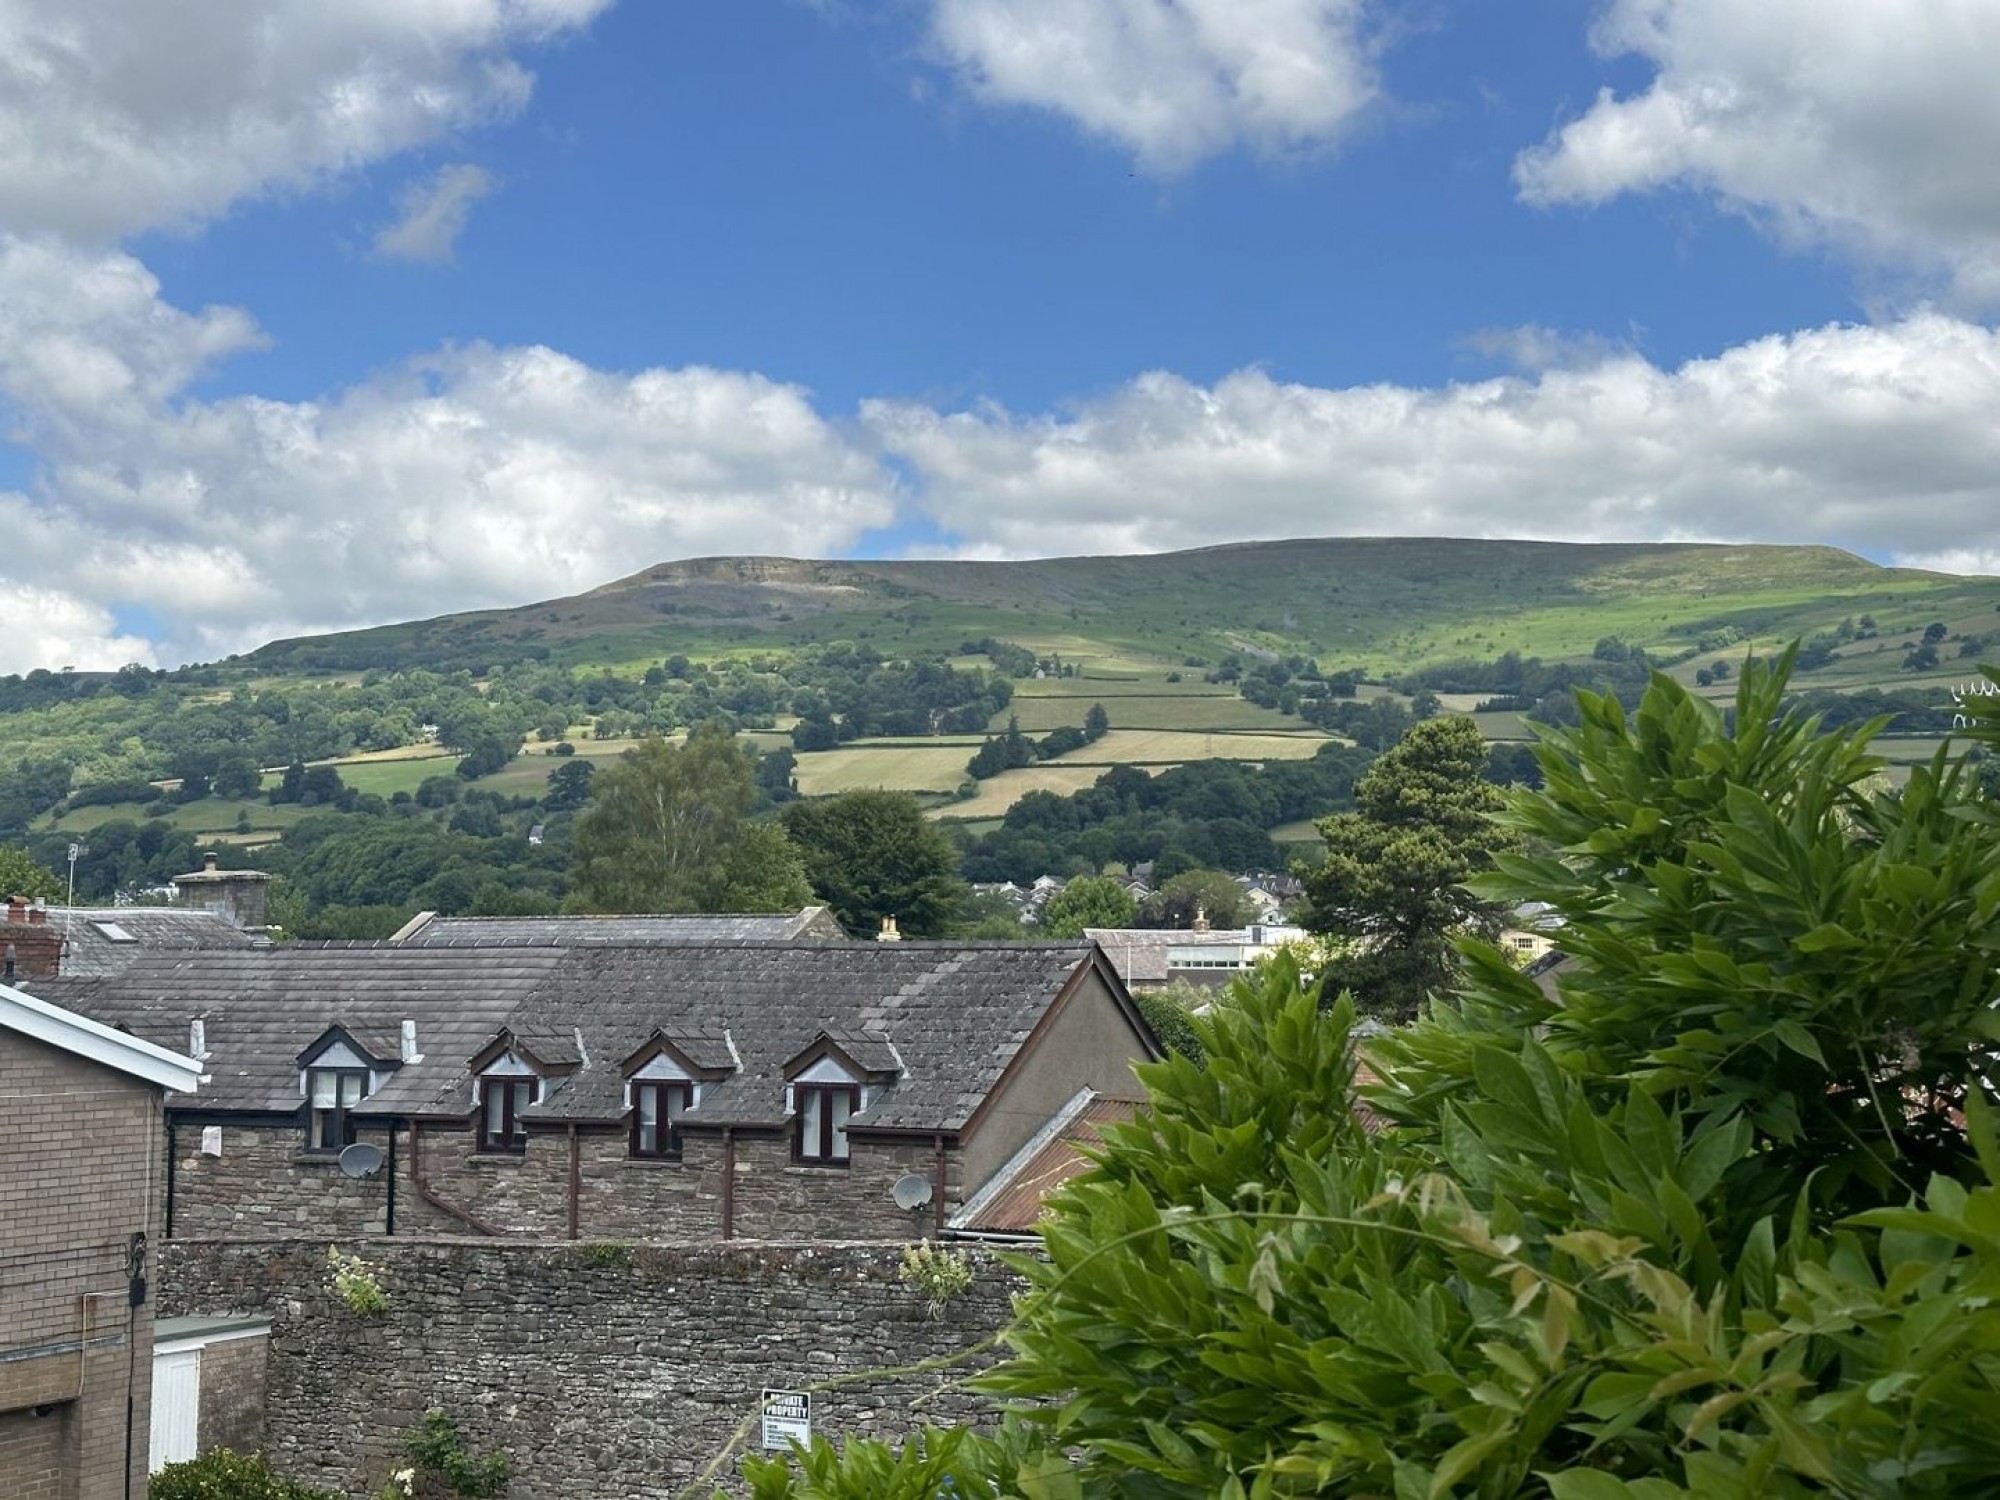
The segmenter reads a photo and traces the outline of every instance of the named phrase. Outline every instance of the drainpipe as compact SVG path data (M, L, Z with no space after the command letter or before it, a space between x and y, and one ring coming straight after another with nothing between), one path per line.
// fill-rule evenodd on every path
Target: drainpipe
M164 1208L163 1238L170 1241L173 1237L176 1176L177 1172L177 1126L169 1115L165 1125L167 1149Z
M568 1171L568 1237L572 1240L580 1239L579 1210L580 1186L580 1151L578 1127L573 1120L568 1127L569 1148Z
M422 1173L420 1147L421 1123L412 1117L411 1124L411 1171L413 1183L421 1199L435 1209L485 1235L498 1237L503 1235L504 1231L438 1196L432 1189Z
M398 1120L392 1117L389 1124L389 1136L387 1156L387 1170L385 1232L387 1236L394 1237L395 1231L397 1154L396 1148Z
M722 1231L721 1236L724 1241L733 1239L735 1156L735 1143L732 1126L723 1125L723 1178L721 1194Z
M934 1132L935 1160L932 1197L933 1201L934 1237L942 1239L946 1224L945 1204L946 1190L946 1156L945 1137L943 1132Z

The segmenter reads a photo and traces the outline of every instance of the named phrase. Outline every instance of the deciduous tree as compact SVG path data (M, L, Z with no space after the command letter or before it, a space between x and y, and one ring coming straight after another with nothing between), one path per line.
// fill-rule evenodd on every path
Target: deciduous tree
M943 831L924 817L914 798L905 792L859 791L788 804L782 816L784 827L802 855L808 881L851 933L862 937L876 933L884 917L895 917L899 930L911 937L936 937L948 931L961 906L965 888L957 873L956 853Z
M1118 880L1104 876L1086 876L1071 880L1043 907L1042 926L1050 934L1059 937L1079 937L1088 928L1126 928L1135 925L1140 904Z

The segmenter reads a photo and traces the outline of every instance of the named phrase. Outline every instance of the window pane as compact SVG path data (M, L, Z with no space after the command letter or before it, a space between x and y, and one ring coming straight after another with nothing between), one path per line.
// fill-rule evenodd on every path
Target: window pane
M346 1073L339 1076L339 1102L342 1107L352 1107L360 1103L363 1097L366 1075L359 1073Z
M331 1107L337 1103L338 1074L325 1070L311 1070L308 1075L311 1094L311 1103L316 1108Z
M501 1140L505 1134L505 1115L506 1091L504 1087L490 1082L483 1086L485 1133L490 1140Z
M642 1155L653 1155L658 1153L658 1095L655 1087L647 1083L634 1086L635 1130L635 1150Z
M847 1160L849 1153L845 1126L852 1111L853 1100L851 1092L846 1090L831 1090L826 1096L832 1112L832 1141L831 1160Z
M816 1159L823 1155L822 1134L822 1116L825 1095L819 1089L801 1088L796 1092L801 1124L801 1156Z

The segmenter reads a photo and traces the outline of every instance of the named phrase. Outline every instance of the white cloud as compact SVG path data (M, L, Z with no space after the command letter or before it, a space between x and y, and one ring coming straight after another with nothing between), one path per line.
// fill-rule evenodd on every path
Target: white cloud
M1063 415L1017 416L995 407L946 414L914 403L865 402L863 425L920 480L920 502L943 528L986 556L1161 550L1255 537L1362 535L1520 536L1564 540L1828 541L1904 559L1993 557L2000 540L2000 333L1932 312L1884 327L1833 326L1755 342L1667 371L1629 354L1586 367L1425 390L1387 385L1333 389L1281 383L1250 369L1206 387L1157 371Z
M1796 242L1825 242L1862 257L1947 274L1966 297L2000 300L2000 177L1992 168L2000 146L2000 90L1994 87L1994 59L2000 57L2000 6L1984 0L1612 0L1593 38L1601 53L1639 55L1658 70L1647 89L1625 98L1603 91L1593 106L1516 162L1522 196L1535 203L1600 203L1622 193L1676 185L1714 193Z
M1364 25L1365 0L934 0L930 23L933 50L977 97L994 104L1025 105L1055 112L1129 150L1148 170L1171 173L1239 145L1275 152L1322 145L1339 139L1379 93Z
M459 129L508 116L524 105L532 80L509 49L545 42L589 23L611 0L216 0L201 4L163 4L140 0L0 0L0 230L102 241L142 229L197 226L246 196L274 188L301 188Z
M474 164L462 163L446 166L428 178L407 185L398 197L399 219L379 231L372 242L376 254L434 264L449 264L454 258L456 241L466 226L473 206L498 186L489 172Z
M0 585L0 672L21 672L40 667L56 670L69 666L81 671L108 671L135 661L148 665L156 664L151 645L143 639L118 632L111 613L74 595L34 585Z
M566 595L670 557L751 550L825 556L893 518L891 482L879 464L818 415L805 391L752 374L698 367L607 373L545 348L474 345L437 352L319 402L192 399L183 386L205 359L255 338L248 318L225 308L188 316L160 302L149 274L128 256L13 245L0 254L0 372L24 435L45 462L32 498L1 507L0 595L19 599L25 587L117 608L139 606L164 623L160 658L213 657L284 634ZM0 670L74 659L73 631L0 644ZM123 660L144 655L128 642L103 648ZM80 318L63 328L61 308L75 306Z

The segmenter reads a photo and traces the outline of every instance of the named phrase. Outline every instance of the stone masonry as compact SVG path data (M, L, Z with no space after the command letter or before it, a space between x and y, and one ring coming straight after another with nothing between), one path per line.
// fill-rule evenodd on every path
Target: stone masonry
M705 1247L401 1239L348 1242L372 1270L390 1304L381 1318L359 1318L332 1292L325 1241L257 1244L185 1241L167 1247L164 1270L166 1312L265 1312L271 1319L264 1449L283 1473L343 1493L371 1493L402 1460L400 1436L434 1406L453 1414L469 1449L504 1449L515 1468L509 1500L660 1500L685 1493L754 1413L763 1389L803 1390L848 1376L862 1379L812 1393L813 1432L835 1439L856 1435L898 1436L922 1425L991 1420L991 1402L961 1386L972 1363L919 1374L882 1373L969 1350L1002 1326L1021 1281L977 1250L973 1289L934 1320L898 1277L900 1251L879 1245L733 1245ZM733 1456L697 1492L704 1497L738 1473Z
M219 1155L204 1149L203 1126L174 1125L171 1235L276 1239L383 1234L388 1227L387 1165L371 1178L342 1176L332 1155L305 1152L302 1125L214 1125ZM736 1177L727 1232L736 1239L913 1240L932 1232L940 1200L948 1216L962 1201L961 1151L949 1144L943 1154L943 1189L920 1214L896 1208L891 1192L898 1178L914 1173L937 1182L939 1152L931 1140L855 1140L847 1167L794 1165L789 1135L740 1132L732 1138ZM407 1127L396 1131L395 1236L477 1233L472 1220L530 1238L568 1238L571 1137L564 1129L533 1129L521 1154L478 1154L469 1123L427 1122L414 1161ZM680 1162L630 1158L625 1130L583 1127L577 1130L577 1238L628 1238L700 1243L724 1238L723 1141L719 1135L689 1133ZM425 1199L413 1167L431 1196L470 1217L460 1217ZM362 1138L388 1149L387 1131L363 1131Z

